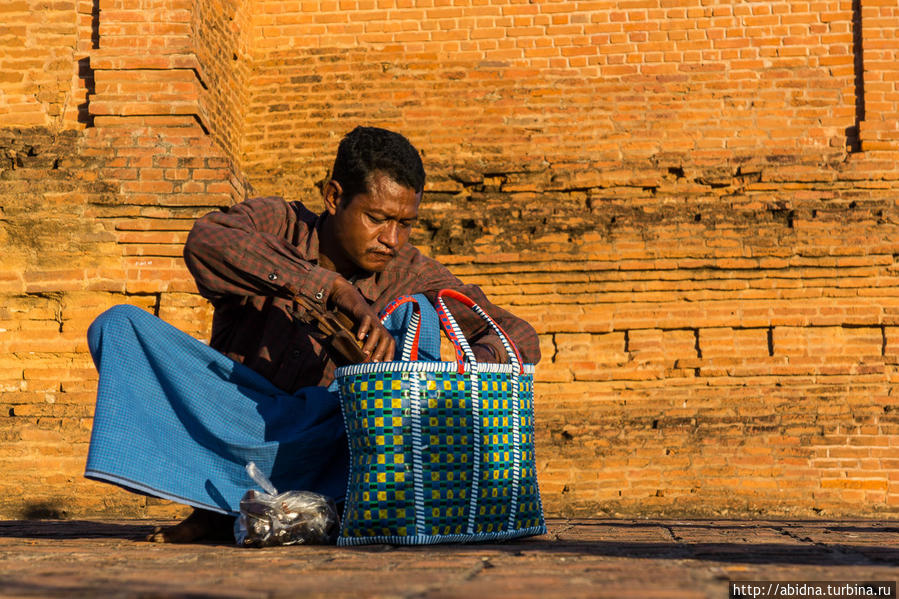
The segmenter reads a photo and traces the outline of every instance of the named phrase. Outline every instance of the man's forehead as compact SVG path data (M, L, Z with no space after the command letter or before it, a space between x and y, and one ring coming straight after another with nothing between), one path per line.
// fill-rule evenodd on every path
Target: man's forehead
M359 197L369 210L391 215L400 212L404 214L409 213L415 217L422 194L393 180L386 175L379 172L379 176L373 177L370 183L368 192Z
M392 194L403 193L410 189L413 193L416 191L403 184L398 182L387 173L377 170L370 172L366 182L369 193L383 193Z

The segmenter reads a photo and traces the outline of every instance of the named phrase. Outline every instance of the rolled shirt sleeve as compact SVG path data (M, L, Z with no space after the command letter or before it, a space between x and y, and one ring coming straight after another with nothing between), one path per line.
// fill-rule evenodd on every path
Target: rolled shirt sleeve
M508 336L520 353L524 363L537 364L541 358L539 338L535 330L529 323L506 310L492 303L477 285L465 284L451 273L446 267L429 258L424 258L428 263L427 267L421 269L421 279L417 284L423 291L430 301L435 302L437 294L443 289L453 289L470 298L488 314ZM506 351L499 337L483 319L471 310L465 309L453 310L453 306L448 306L453 312L454 317L469 343L486 345L492 348L498 359L502 361L506 359Z
M518 350L524 363L537 364L541 358L538 335L530 324L489 301L481 289L475 285L463 285L454 288L470 298L486 312L508 336ZM454 315L463 332L470 343L491 346L499 361L506 361L506 351L499 337L485 321L472 311L459 309Z
M317 266L317 239L311 239L316 216L298 204L289 204L279 197L248 199L224 211L211 213L199 219L192 228L185 246L184 259L197 284L199 292L214 304L229 296L275 296L290 298L298 294L313 302L324 305L339 274Z

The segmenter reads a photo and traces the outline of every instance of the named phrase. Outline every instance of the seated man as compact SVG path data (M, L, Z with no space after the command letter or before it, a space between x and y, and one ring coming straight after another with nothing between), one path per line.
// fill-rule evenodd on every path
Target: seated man
M341 500L346 486L347 448L338 402L327 389L340 357L316 329L314 314L334 308L348 316L365 361L394 360L395 340L380 322L377 314L399 295L425 294L431 302L444 287L461 291L485 309L516 343L526 364L540 359L538 337L530 325L489 302L479 287L463 284L444 267L407 243L417 216L426 176L418 151L400 134L377 128L357 127L340 142L330 181L323 188L324 211L317 216L300 204L273 197L251 199L198 220L190 233L183 255L202 295L213 303L214 311L210 348L140 310L115 307L99 317L89 332L91 351L100 373L97 407L86 476L194 506L194 512L180 524L155 532L149 539L161 542L187 542L230 533L240 491L252 485L242 468L252 458L280 490L311 490ZM457 319L478 360L494 362L507 360L501 341L483 320L468 311L457 311Z

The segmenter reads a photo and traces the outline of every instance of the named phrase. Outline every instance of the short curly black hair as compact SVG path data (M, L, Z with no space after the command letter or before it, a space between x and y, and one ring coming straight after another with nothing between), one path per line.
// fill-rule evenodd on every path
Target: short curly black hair
M343 191L342 195L349 200L359 194L368 192L370 177L376 172L382 172L395 182L412 189L417 193L422 192L425 184L425 173L421 157L415 147L402 135L382 128L357 126L341 140L333 167L331 178L339 183Z

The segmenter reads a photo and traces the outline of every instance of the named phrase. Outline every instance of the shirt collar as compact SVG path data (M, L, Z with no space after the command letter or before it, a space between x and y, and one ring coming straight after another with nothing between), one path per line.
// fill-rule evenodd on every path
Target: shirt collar
M319 260L319 247L320 249L319 236L320 232L326 213L323 212L316 217L310 232L306 240L306 256L308 257L309 261L318 264Z
M378 298L379 294L377 289L378 285L379 273L368 273L363 276L355 277L353 283L364 297L371 302L373 302Z

